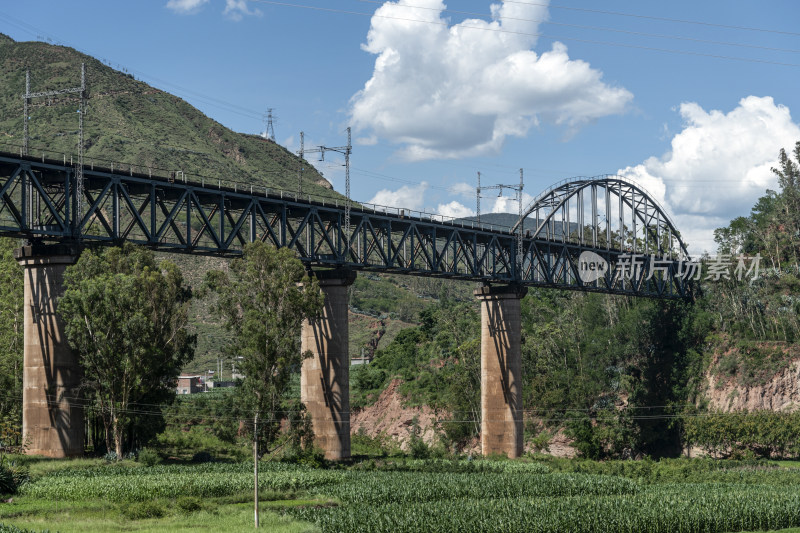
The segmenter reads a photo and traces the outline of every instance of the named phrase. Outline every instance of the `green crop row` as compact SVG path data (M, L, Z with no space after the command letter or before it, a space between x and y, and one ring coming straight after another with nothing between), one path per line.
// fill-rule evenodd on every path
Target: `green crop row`
M211 462L188 465L184 464L163 464L147 467L140 464L122 462L124 463L114 463L88 468L63 468L47 474L48 477L85 477L134 476L163 474L168 475L184 475L188 473L226 474L247 473L253 473L253 462L226 463L216 462ZM280 462L259 462L259 470L263 472L316 472L313 468L307 466Z
M382 504L394 502L408 503L460 499L493 499L527 497L589 495L631 494L641 490L637 483L628 479L580 474L528 474L523 472L513 473L477 473L471 474L459 473L379 472L348 472L344 483L325 487L325 494L335 497L345 504Z
M800 493L769 487L738 487L729 485L700 484L652 486L640 493L609 496L584 496L489 499L472 498L418 502L396 501L382 505L349 505L324 509L298 508L290 511L294 517L316 523L326 532L346 531L364 533L391 531L397 533L452 532L473 531L490 532L651 533L709 533L748 530L766 530L800 525Z
M9 525L5 525L2 523L0 523L0 533L34 533L26 529L21 529L14 526Z
M49 476L24 485L20 492L24 495L47 499L76 500L99 498L114 502L143 501L155 498L174 498L180 496L215 497L226 496L253 489L253 471L212 472L200 471L169 472L157 469L140 468L135 470L111 469L91 475L87 472L76 472L72 475ZM318 490L323 486L342 481L342 473L335 471L266 471L259 477L259 487L263 490L281 491Z
M453 532L460 531L515 532L678 532L707 533L749 530L762 530L800 526L800 470L738 463L732 468L699 468L683 482L655 483L659 468L642 466L604 465L604 469L618 468L646 483L625 477L583 472L552 471L563 466L555 463L549 467L534 463L496 461L393 461L362 468L320 470L282 463L265 463L260 466L260 488L277 492L304 491L338 500L339 506L293 508L286 511L295 517L315 523L325 532ZM180 496L217 497L242 493L252 489L252 463L191 465L159 465L151 467L117 465L61 470L29 482L20 489L23 496L54 500L104 500L114 502L146 501L155 498L173 499ZM688 482L697 476L710 480L702 483Z
M395 458L391 459L372 459L353 465L351 470L368 470L418 472L430 472L443 473L447 472L462 473L492 472L497 473L511 472L537 474L545 474L551 471L550 467L544 464L531 462L499 460L435 459L422 459Z
M630 478L644 484L685 483L700 483L715 482L745 484L758 484L782 486L800 485L800 469L783 467L763 460L750 460L742 461L726 460L722 461L708 458L678 459L663 459L659 461L648 460L588 461L561 459L549 459L548 463L552 471L593 474L600 474Z

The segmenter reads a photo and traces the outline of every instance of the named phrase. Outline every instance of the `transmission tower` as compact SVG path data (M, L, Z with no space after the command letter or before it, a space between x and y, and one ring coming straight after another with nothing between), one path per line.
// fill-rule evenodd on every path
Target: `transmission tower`
M76 223L74 227L77 236L81 236L80 223L82 218L83 208L84 184L84 177L83 173L84 165L83 157L84 153L84 117L86 110L86 87L85 64L81 64L81 85L79 115L79 151L78 164L76 174L76 210L73 219Z
M76 179L75 187L76 197L72 222L76 237L80 235L80 222L83 210L84 181L83 172L84 138L84 117L87 107L87 89L85 63L81 63L81 85L77 87L33 93L30 92L30 70L26 68L26 78L24 99L23 144L23 155L28 155L29 143L29 107L33 98L49 98L64 94L79 94L79 127L78 160L75 173Z
M264 117L266 129L265 130L265 137L271 141L275 142L274 122L277 120L277 117L273 115L274 108L268 108L265 117Z

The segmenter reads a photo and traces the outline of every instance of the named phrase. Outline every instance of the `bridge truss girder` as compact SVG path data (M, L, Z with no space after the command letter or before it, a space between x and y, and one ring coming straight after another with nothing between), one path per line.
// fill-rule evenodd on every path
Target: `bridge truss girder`
M513 232L471 222L446 222L376 211L354 206L350 209L351 229L348 249L345 237L345 204L343 200L305 200L282 193L257 193L135 174L116 173L106 169L84 169L83 202L77 203L74 169L68 165L13 156L0 156L0 235L39 240L104 245L132 242L163 251L224 256L238 256L247 242L261 241L294 250L302 261L312 267L339 267L497 283L517 283L525 285L664 298L681 298L691 294L690 283L680 277L681 263L665 255L659 269L646 262L635 269L626 268L620 257L630 251L535 234L523 239L522 271L517 266L517 241ZM607 273L591 283L582 281L578 270L582 252L593 251L608 263Z

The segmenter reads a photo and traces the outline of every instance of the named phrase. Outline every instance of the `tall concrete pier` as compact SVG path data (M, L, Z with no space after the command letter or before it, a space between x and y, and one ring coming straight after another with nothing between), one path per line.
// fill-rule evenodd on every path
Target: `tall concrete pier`
M499 287L481 286L473 292L481 302L481 445L482 455L504 454L510 458L520 457L523 451L522 390L521 365L521 330L520 301L528 291L522 286L503 286Z
M311 416L316 443L324 452L327 459L338 460L350 458L349 346L348 337L348 286L355 282L356 272L345 269L314 272L325 297L325 303L321 318L304 321L301 336L301 350L312 352L312 357L304 360L301 372L301 399Z
M63 323L56 313L56 303L63 290L63 277L65 269L77 259L78 254L75 247L63 245L30 245L15 250L15 257L24 269L24 348L23 399L23 437L28 454L52 457L66 457L82 455L84 439L84 415L82 406L75 400L81 380L81 368L66 339Z

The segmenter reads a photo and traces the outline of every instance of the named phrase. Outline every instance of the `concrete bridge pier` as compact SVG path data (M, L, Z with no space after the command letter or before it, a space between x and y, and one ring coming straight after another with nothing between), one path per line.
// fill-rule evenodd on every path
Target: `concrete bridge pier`
M494 287L488 285L477 288L474 293L481 303L481 447L483 455L504 454L510 458L520 457L523 452L522 387L521 366L521 330L520 301L528 291L525 287L515 285Z
M356 272L348 269L338 269L326 271L317 271L313 274L318 280L325 297L325 303L321 318L304 321L301 334L301 351L311 351L313 356L304 360L301 371L301 399L311 416L316 445L323 450L327 459L339 460L350 458L349 348L348 307L348 286L355 282Z
M21 247L15 251L15 257L24 270L24 358L23 381L23 438L29 454L60 458L82 455L84 442L84 409L76 399L82 375L81 368L67 341L62 320L56 313L57 298L63 293L63 278L65 269L77 260L78 252L74 246L37 244Z

